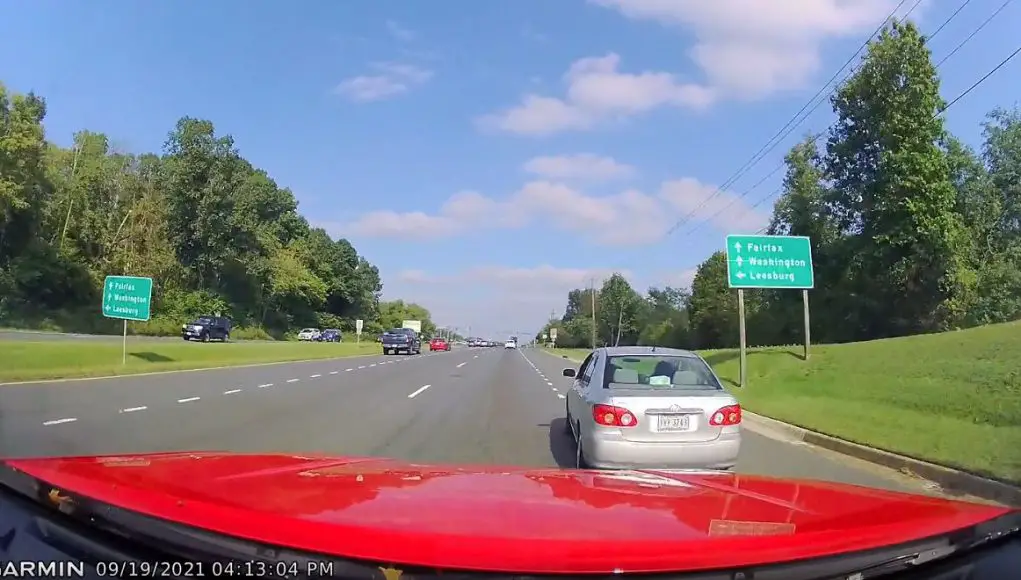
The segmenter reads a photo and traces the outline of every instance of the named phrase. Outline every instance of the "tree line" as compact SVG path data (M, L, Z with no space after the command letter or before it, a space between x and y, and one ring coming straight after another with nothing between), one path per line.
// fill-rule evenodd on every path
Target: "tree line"
M176 335L182 323L198 315L220 314L234 319L238 336L252 338L282 337L300 326L332 327L353 333L355 319L364 319L364 332L371 336L408 319L423 320L423 335L435 331L428 309L414 303L380 301L382 286L379 271L345 239L336 240L300 215L294 194L243 158L230 135L218 135L211 121L185 117L170 131L161 153L134 154L115 150L106 134L84 130L75 134L70 148L48 141L44 129L47 102L38 95L13 93L0 83L0 326L56 329L83 332L118 331L119 323L100 316L102 283L107 274L153 277L153 321L131 324L132 333Z
M760 234L809 236L811 242L816 282L810 296L813 341L837 343L943 331L1021 319L1021 110L997 108L984 118L981 148L976 152L946 130L941 114L949 104L940 94L940 79L924 37L912 23L890 24L869 46L860 66L830 97L837 121L825 133L807 136L785 156L786 175L768 225ZM597 344L654 344L693 348L735 347L739 338L736 292L728 288L726 254L719 250L699 265L690 290L652 288L642 297L619 275L612 276L597 289L571 290L563 317L546 325L558 327L557 344L571 347L592 345L594 325ZM744 292L750 344L791 344L803 341L802 296L798 290L748 290Z

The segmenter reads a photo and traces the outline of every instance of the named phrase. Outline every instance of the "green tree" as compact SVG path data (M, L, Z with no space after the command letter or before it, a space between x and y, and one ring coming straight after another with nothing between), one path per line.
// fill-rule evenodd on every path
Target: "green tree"
M638 334L637 322L640 305L640 298L626 279L621 274L615 273L603 283L599 292L597 316L600 327L600 333L609 344L616 345L620 344L622 338L629 342Z
M833 182L828 206L848 244L844 251L854 257L849 261L848 278L854 299L845 305L856 310L856 325L867 336L891 336L949 328L961 322L976 278L967 263L967 235L955 210L956 197L946 157L938 145L946 133L938 113L945 104L939 94L939 79L923 36L912 23L893 23L871 42L860 69L832 97L838 120L831 130L827 147L826 176Z

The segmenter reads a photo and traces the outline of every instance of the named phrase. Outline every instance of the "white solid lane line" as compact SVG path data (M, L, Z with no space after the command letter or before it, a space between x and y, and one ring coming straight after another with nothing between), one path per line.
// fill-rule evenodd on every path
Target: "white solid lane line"
M74 422L77 421L77 418L69 417L70 418L65 418L54 420L47 421L42 424L48 426L55 425Z
M430 384L426 384L418 389L412 393L408 395L408 398L411 399L415 397L423 392L431 386Z
M223 392L224 395L227 395L239 393L243 390L241 389L235 389L231 390L228 390Z
M185 398L177 400L178 403L186 403L200 400L200 397L188 397L190 398Z
M142 411L147 409L149 407L145 406L140 406L136 407L133 407L121 409L119 412L122 413L128 413Z

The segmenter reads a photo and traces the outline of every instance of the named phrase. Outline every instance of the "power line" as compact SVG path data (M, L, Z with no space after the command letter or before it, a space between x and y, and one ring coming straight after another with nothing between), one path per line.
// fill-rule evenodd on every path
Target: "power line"
M935 66L937 68L947 60L975 37L978 31L980 31L1013 0L1007 0L1001 6L974 31L955 46L956 47ZM686 233L690 235L717 217L740 200L744 198L759 185L757 184L745 192L737 196L729 203L725 205L706 219L702 220ZM937 28L937 32L941 30L962 11L960 10L971 1L965 0L964 4L954 12ZM1015 55L1011 55L1006 61L1002 63L987 75L978 81L975 86L971 87L968 91L972 90L995 72ZM826 130L825 129L813 135L809 140L809 143L814 144L824 135ZM771 193L751 207L755 208L776 193L780 191L781 187ZM785 161L782 161L769 175L773 174L785 165ZM966 92L956 98L949 104L952 104L967 94ZM937 113L937 116L947 109L951 105L947 105ZM845 81L856 72L852 70L845 78ZM819 101L813 109L813 111L821 105L823 101ZM835 123L828 126L827 129L833 127ZM918 1L912 8L918 5Z
M939 116L984 82L999 70L1007 64L1021 52L1021 45L992 69L943 107L935 116Z
M666 234L668 236L690 221L693 216L708 203L717 197L730 187L775 148L788 135L805 121L820 105L826 98L821 99L806 115L802 115L822 94L829 86L858 56L861 52L867 48L869 43L909 0L901 0L898 4L876 29L862 44L801 109L797 112L744 164L708 197L671 227ZM922 0L917 0L902 18L906 18L920 4ZM830 95L836 90L835 86Z

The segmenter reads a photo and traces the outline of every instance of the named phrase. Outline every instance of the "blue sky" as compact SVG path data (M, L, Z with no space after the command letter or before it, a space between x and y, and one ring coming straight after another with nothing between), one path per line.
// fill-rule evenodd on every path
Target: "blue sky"
M382 271L385 297L421 301L439 323L493 335L534 331L550 314L562 312L567 290L624 270L636 286L688 284L696 265L720 246L726 233L753 232L766 222L781 172L740 196L777 167L790 143L832 121L825 104L728 191L716 190L803 106L897 4L898 0L562 0L306 1L231 0L166 2L101 0L6 2L0 26L0 76L13 90L40 92L49 102L48 137L65 145L79 128L103 131L124 151L157 151L177 118L186 115L211 119L219 131L233 135L243 155L294 191L309 221L347 238ZM946 97L959 94L1015 48L1021 6L1010 6L941 67ZM1021 94L1017 64L1009 65L948 111L949 128L970 143L978 143L981 116L996 105L1009 105ZM972 0L932 43L938 61L997 9L1003 0ZM927 0L911 14L930 32L960 6L963 0ZM693 212L692 219L668 236L669 227Z

